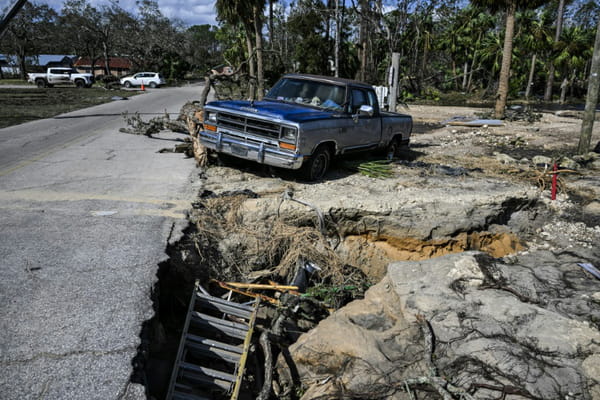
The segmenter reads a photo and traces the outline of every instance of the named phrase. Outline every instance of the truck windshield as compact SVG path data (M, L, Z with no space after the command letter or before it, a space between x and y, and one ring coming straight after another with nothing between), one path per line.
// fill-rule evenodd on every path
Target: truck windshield
M265 97L269 99L295 103L299 103L323 109L329 110L342 111L345 103L345 87L332 84L299 79L284 78L277 83L269 92Z

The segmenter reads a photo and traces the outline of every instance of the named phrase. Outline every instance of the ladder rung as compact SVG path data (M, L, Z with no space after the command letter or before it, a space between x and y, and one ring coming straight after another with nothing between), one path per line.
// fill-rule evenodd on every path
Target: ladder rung
M209 357L213 359L222 360L231 363L235 364L239 362L241 356L239 353L235 353L216 347L211 346L204 344L198 343L191 341L186 341L186 347L189 351L189 352L197 357Z
M200 305L202 308L223 313L228 314L242 318L249 319L253 311L251 307L246 306L216 298L204 295L200 293L196 293L197 299L196 306Z
M234 338L244 339L248 330L248 326L244 324L228 321L197 312L192 312L192 322L203 328L210 328Z
M219 371L187 363L180 363L181 373L181 377L203 386L216 386L227 391L231 390L232 383L235 382L236 377L234 375Z
M195 335L189 334L185 337L190 341L221 349L234 353L241 354L243 353L243 349L241 346L237 346L213 340Z
M173 394L172 399L175 400L210 400L209 398L203 397L188 393L186 393L175 391ZM178 386L180 385L176 385L176 387Z

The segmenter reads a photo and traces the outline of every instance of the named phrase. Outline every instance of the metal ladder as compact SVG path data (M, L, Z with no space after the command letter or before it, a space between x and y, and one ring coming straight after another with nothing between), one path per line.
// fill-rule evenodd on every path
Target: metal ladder
M230 395L230 400L237 400L241 388L247 355L251 342L258 306L258 300L252 306L240 304L211 296L202 290L197 280L192 294L177 356L175 362L166 400L210 400Z

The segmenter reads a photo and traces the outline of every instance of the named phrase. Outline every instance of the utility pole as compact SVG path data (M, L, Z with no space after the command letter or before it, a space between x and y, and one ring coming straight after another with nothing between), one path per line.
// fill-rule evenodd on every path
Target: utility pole
M589 152L596 107L598 102L600 82L600 23L599 21L595 41L594 50L591 68L588 84L588 89L586 98L586 102L579 143L578 146L578 154L585 154Z
M8 9L6 15L0 15L0 37L2 37L9 23L16 15L24 5L26 2L26 0L16 0Z
M392 55L392 63L390 73L390 83L389 81L390 88L388 96L389 111L396 112L396 101L398 89L399 69L400 57L400 53L394 52Z

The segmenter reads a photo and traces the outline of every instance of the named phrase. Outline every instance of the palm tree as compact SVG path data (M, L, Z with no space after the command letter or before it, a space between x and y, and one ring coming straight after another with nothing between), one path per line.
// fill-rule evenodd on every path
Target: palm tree
M525 98L528 99L530 97L535 71L537 57L538 53L551 45L551 35L543 20L537 17L535 13L531 10L527 10L520 15L519 21L521 22L519 31L516 36L519 40L520 48L527 54L531 55L530 69L525 92Z
M256 79L258 88L258 98L261 99L264 93L264 75L262 45L262 15L265 4L265 0L217 0L215 4L217 14L219 19L232 25L242 25L245 30L249 61L248 60L250 80ZM254 86L251 82L249 90L251 99L255 99ZM251 43L254 35L255 44ZM253 60L256 58L256 63ZM256 57L254 55L256 51Z
M536 8L543 3L543 0L503 0L499 1L493 0L471 0L472 3L478 6L484 7L494 12L500 9L504 9L506 16L505 35L504 40L502 61L498 84L498 91L496 96L495 113L496 118L503 118L507 101L509 86L509 80L512 57L514 31L515 25L515 19L517 8Z
M548 70L548 78L544 98L545 101L552 101L552 93L554 81L555 69L554 60L550 60ZM563 15L564 9L565 0L559 0L559 6L558 4L556 27L554 41L555 45L559 41L562 30Z
M592 50L593 46L590 32L583 29L579 26L572 26L567 28L563 31L561 40L556 43L557 54L555 60L555 66L559 67L562 74L565 78L561 87L561 91L560 102L564 104L567 88L576 75L577 70L582 71L586 63L592 56ZM565 77L572 71L572 75L570 80Z

